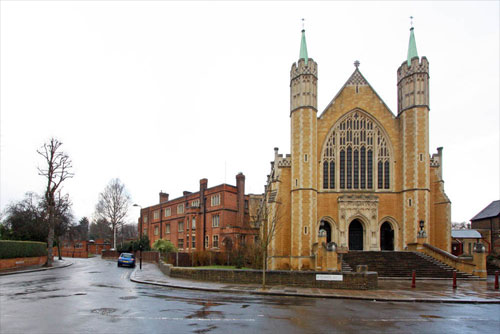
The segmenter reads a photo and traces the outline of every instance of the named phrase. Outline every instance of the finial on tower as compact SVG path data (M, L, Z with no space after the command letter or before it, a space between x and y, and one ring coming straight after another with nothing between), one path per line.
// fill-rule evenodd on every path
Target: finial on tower
M408 17L410 18L411 29L412 27L413 29L413 16Z
M354 66L356 67L357 70L360 64L359 60L357 60L354 62Z
M304 18L300 19L302 20L302 31L305 31L305 24L304 26L305 22L304 23L305 19Z

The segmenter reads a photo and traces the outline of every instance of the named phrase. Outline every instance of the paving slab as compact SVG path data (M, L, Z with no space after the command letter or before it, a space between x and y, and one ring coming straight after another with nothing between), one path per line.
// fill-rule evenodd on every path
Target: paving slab
M453 289L451 280L418 280L415 288L411 288L411 280L379 280L379 288L375 290L353 290L309 288L274 285L264 289L258 284L234 284L189 280L170 277L162 273L156 264L144 263L142 269L136 268L129 278L133 281L139 283L150 284L168 287L217 292L230 292L263 295L295 296L306 297L355 299L377 301L406 302L462 303L491 303L500 304L500 291L494 289L494 283L491 277L485 281L458 281L458 287Z

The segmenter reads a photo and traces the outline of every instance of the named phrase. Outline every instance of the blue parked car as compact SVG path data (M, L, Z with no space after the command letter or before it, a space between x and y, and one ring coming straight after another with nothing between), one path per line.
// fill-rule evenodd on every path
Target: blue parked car
M117 265L118 267L122 266L126 266L135 267L135 257L133 254L129 253L121 253L118 259Z

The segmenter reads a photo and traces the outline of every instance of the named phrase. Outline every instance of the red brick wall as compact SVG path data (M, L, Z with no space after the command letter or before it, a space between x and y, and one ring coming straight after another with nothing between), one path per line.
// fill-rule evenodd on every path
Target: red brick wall
M0 270L16 268L30 266L39 265L43 265L47 260L47 256L43 256L39 257L18 258L6 259L1 259L0 262Z

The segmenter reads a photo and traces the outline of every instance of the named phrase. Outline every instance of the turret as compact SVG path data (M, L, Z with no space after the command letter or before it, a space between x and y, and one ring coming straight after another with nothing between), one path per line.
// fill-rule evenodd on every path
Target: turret
M420 222L428 223L430 219L429 197L430 187L429 168L430 164L429 149L429 64L425 57L419 58L417 51L413 26L411 27L407 58L398 69L397 74L398 100L398 116L401 126L401 142L404 143L402 164L403 176L402 188L403 214L407 228L405 228L403 239L404 244L416 242ZM425 236L430 236L431 232L426 229Z
M301 48L298 62L293 63L290 74L290 106L291 128L291 212L292 227L291 254L292 267L305 269L309 264L303 263L302 255L312 255L312 245L316 237L316 233L310 233L314 230L317 216L315 204L317 199L317 154L316 150L317 138L317 65L315 61L308 57L305 35L305 30L302 30ZM305 202L310 204L308 211L301 209Z
M398 102L398 115L409 108L418 107L425 107L429 110L429 63L425 56L419 59L417 51L414 33L414 29L413 26L410 30L410 37L407 60L400 66L397 72Z
M305 30L302 30L301 48L298 62L293 64L290 73L290 110L292 112L301 107L310 107L317 111L317 63L312 59L308 58L305 34Z

